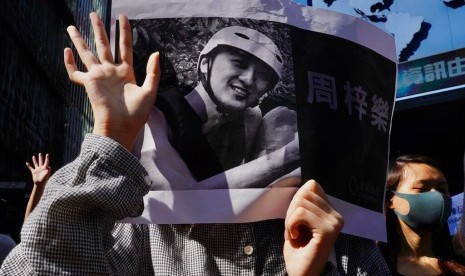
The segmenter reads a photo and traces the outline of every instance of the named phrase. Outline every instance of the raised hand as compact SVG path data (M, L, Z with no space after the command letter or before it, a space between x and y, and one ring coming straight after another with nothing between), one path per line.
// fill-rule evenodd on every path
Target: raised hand
M35 185L39 185L44 186L49 178L51 173L51 169L49 165L49 156L47 153L44 160L42 153L39 153L37 158L34 156L32 156L32 160L33 166L30 165L30 163L26 162L26 165L30 171L32 175L33 182Z
M78 71L72 51L69 47L64 50L64 61L70 80L85 87L88 96L93 110L95 119L93 133L98 135L107 136L118 142L130 150L138 133L147 120L151 109L155 101L160 77L159 58L158 53L152 54L148 60L146 77L142 86L137 86L133 68L133 56L131 30L127 16L120 15L119 64L114 63L108 39L102 22L96 13L91 13L90 16L94 33L98 58L93 55L77 29L73 26L68 27L67 31L82 61L87 68L87 72Z
M336 240L343 226L343 217L329 204L327 196L321 186L315 180L310 180L299 189L292 200L288 209L285 222L285 233L284 256L286 264L286 268L289 275L320 275L327 261Z
M40 200L44 191L47 182L51 174L51 169L49 165L49 156L47 153L44 160L42 153L39 153L37 158L34 156L32 156L33 167L26 161L26 165L29 169L32 175L32 179L34 184L30 197L28 201L25 213L25 219L27 219Z

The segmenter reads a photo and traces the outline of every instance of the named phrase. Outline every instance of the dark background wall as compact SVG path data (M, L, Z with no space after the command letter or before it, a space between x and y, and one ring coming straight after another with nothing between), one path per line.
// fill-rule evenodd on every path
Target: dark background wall
M390 146L390 154L392 158L402 154L410 153L427 155L435 159L441 166L449 185L450 191L453 196L464 191L464 167L465 135L465 89L454 91L416 99L408 102L397 102L393 119Z
M91 131L92 113L84 91L80 87L70 84L63 63L63 48L72 46L66 32L66 27L72 24L79 28L88 42L93 40L89 25L88 15L90 11L97 11L108 25L110 1L98 0L44 0L36 1L17 0L13 1L1 1L0 6L0 148L0 233L8 233L19 242L19 232L23 219L28 196L32 188L31 175L24 163L39 152L50 153L53 172L77 156L84 134Z

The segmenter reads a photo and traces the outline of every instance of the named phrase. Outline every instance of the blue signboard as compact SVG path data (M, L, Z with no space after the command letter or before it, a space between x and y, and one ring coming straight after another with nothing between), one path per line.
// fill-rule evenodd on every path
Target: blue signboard
M451 91L465 87L465 48L460 49L428 57L407 62L400 63L398 67L397 101L400 101L417 97Z
M448 223L451 236L455 234L458 225L459 225L462 214L463 208L463 200L464 192L459 194L452 197L452 211L451 215L448 220Z

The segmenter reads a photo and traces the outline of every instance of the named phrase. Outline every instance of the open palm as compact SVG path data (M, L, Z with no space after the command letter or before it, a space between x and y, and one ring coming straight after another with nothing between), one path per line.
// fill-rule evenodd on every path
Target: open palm
M47 153L44 160L42 153L39 153L37 158L33 155L32 158L33 165L32 165L27 162L26 161L26 165L30 171L32 175L33 183L37 185L44 185L47 181L51 174L51 169L49 165L49 156Z
M158 58L158 53L152 54L148 60L146 79L141 87L136 84L133 68L132 43L130 25L126 16L120 16L119 64L114 63L104 26L96 13L91 13L90 17L92 22L95 37L98 60L91 52L78 30L73 26L68 27L68 32L80 57L88 71L82 72L78 70L72 51L67 47L64 52L65 64L70 80L85 87L88 96L93 110L95 119L93 134L108 136L119 142L128 149L132 148L133 143L139 131L145 123L155 100L160 74Z

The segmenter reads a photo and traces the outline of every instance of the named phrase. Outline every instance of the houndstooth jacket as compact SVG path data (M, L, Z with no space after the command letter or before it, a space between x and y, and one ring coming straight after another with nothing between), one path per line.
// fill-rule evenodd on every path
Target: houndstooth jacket
M144 225L114 223L119 219L140 214L143 207L142 197L148 192L150 184L145 170L134 156L110 138L88 134L84 141L78 158L55 173L50 179L42 199L23 226L20 242L5 260L0 270L0 275L204 275L286 275L283 256L284 228L283 220L273 220L244 224ZM382 256L373 241L341 234L335 245L335 263L328 262L324 272L328 275L389 275L389 271Z

